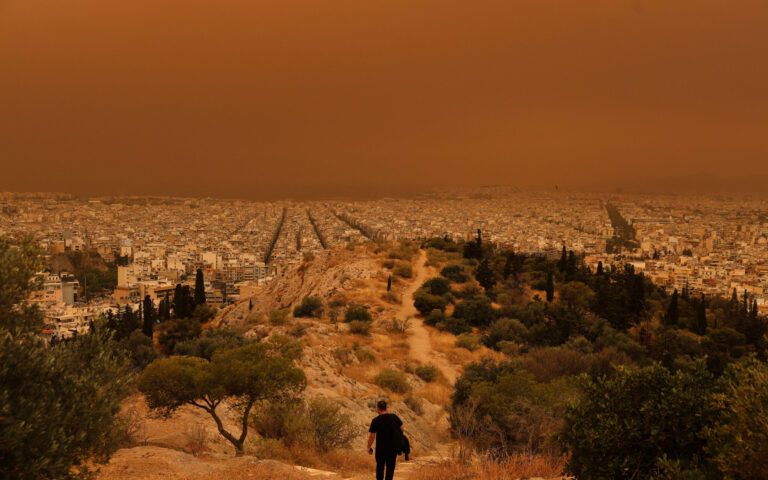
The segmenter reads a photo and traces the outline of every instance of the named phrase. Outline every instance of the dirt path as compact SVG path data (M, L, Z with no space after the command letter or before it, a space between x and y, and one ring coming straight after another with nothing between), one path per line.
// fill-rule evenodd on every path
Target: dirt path
M413 304L413 293L429 278L429 272L425 265L426 259L426 252L420 250L414 266L414 278L411 284L402 294L402 305L396 313L397 318L401 320L411 318L411 326L409 332L410 356L421 363L431 363L437 366L452 385L457 380L458 373L455 367L441 354L434 351L430 340L430 336L421 319L416 317L418 313Z

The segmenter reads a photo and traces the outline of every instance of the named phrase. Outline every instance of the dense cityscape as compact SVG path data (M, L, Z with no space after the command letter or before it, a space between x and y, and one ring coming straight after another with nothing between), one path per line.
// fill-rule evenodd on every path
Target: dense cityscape
M267 284L290 264L351 242L448 237L457 240L471 238L479 228L486 239L518 252L558 256L563 246L583 255L586 266L631 264L659 286L709 295L729 296L734 290L755 300L761 314L768 311L768 201L760 197L611 195L559 192L526 192L498 186L449 191L434 191L412 198L346 202L254 202L238 200L164 198L80 198L59 194L0 194L0 234L18 238L29 234L46 253L48 269L39 273L44 287L34 297L45 312L47 331L64 336L87 329L89 320L126 303L136 309L147 294L156 303L171 296L177 284L193 286L197 269L203 271L208 305L220 307L252 294L256 286ZM625 234L608 214L612 208L627 222L630 237L616 246L616 239Z

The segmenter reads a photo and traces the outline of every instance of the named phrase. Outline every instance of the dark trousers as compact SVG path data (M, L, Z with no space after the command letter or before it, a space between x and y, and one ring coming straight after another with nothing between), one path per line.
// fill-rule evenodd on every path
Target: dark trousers
M391 480L393 479L397 455L394 453L380 453L376 452L376 476L377 480ZM386 468L386 474L384 473Z

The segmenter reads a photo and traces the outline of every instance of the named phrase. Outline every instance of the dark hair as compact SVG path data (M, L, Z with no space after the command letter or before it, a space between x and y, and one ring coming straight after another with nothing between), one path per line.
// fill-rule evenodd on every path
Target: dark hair
M384 400L380 400L377 404L377 408L382 411L386 411L387 409L387 402Z

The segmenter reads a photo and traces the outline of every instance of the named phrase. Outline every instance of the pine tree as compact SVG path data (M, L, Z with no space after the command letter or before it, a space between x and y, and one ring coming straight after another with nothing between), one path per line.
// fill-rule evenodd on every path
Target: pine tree
M675 289L672 296L665 315L664 318L664 324L667 326L676 326L679 321L678 291Z
M150 296L146 295L143 302L143 323L142 332L148 337L152 338L154 325L156 322L156 314L155 310L154 303Z
M702 335L706 334L707 325L706 308L706 303L705 298L703 292L700 299L697 303L696 315L695 326L695 333Z
M387 292L391 291L392 280L391 275L389 275L387 281Z
M205 284L202 269L197 269L196 273L196 277L194 295L194 306L205 304L206 302L205 288Z
M553 275L551 271L547 272L546 291L546 300L551 303L554 299L554 284Z

